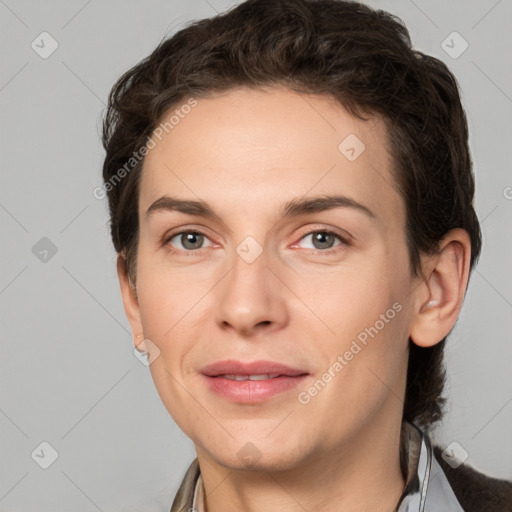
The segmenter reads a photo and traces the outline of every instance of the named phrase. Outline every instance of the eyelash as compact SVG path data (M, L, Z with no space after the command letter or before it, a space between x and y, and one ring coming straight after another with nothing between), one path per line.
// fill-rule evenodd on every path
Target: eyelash
M348 240L336 232L326 229L320 229L318 230L313 230L306 233L300 237L299 242L308 236L313 234L320 233L328 235L332 235L340 240L340 244L324 250L322 249L308 249L308 250L324 254L329 254L337 252L344 246L349 246L350 244ZM178 236L185 234L195 234L202 235L206 238L209 238L203 231L193 230L186 230L175 233L164 239L163 246L166 246L171 253L185 253L189 255L194 255L203 248L192 250L186 250L176 249L169 244L171 240Z

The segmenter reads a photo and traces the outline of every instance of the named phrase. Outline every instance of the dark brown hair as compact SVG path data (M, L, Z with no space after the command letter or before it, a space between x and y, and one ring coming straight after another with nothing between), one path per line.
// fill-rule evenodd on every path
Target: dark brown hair
M435 253L442 238L451 228L464 228L471 238L471 269L478 258L481 247L480 227L473 206L474 187L466 118L461 102L456 80L443 62L413 49L408 31L399 18L356 2L337 0L249 0L218 16L193 22L168 39L164 39L150 55L124 74L112 88L103 126L103 143L106 153L103 169L111 217L111 234L116 251L124 254L130 279L135 284L138 237L138 207L139 185L143 159L133 159L168 110L191 97L203 97L240 86L257 87L283 85L296 92L330 95L355 116L377 115L385 121L389 150L393 160L395 181L406 207L406 234L412 270L416 275L420 270L420 253ZM411 342L403 418L428 428L443 416L445 372L443 362L444 339L431 348L422 348ZM124 166L122 179L114 180ZM126 171L129 159L134 165Z

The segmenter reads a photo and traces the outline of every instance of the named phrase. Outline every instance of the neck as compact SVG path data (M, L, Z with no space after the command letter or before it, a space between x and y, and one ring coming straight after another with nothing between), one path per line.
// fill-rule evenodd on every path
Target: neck
M357 436L336 449L323 452L316 451L303 459L299 467L281 471L233 470L219 464L201 450L198 455L206 498L206 512L233 512L243 510L249 512L261 512L271 510L290 512L346 510L358 511L379 510L393 512L404 489L405 482L400 463L400 422L395 422L396 428L381 427L381 422L375 421L362 430L358 431Z

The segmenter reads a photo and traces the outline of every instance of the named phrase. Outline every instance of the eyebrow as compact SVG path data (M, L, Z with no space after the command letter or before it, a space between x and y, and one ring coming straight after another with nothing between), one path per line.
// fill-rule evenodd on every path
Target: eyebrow
M376 215L366 206L348 197L340 195L325 195L316 197L293 199L284 204L280 209L281 216L284 218L289 217L297 217L303 215L320 212L336 208L351 208L363 213L372 219L376 219ZM186 214L211 218L219 218L208 203L200 200L186 200L164 195L151 204L146 211L147 216L160 211L177 211Z

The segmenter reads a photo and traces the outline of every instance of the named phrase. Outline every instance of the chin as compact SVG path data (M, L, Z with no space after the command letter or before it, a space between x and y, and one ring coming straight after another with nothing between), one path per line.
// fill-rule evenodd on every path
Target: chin
M230 469L235 470L261 472L269 472L284 471L292 469L301 463L295 456L279 453L265 453L260 452L259 456L255 458L248 456L240 459L238 456L225 458L225 454L221 459L216 459L218 463Z
M262 438L260 433L260 437L254 437L252 441L246 435L241 441L241 438L230 439L225 444L217 443L213 446L202 445L204 450L219 464L227 468L234 470L263 471L282 471L291 469L299 465L306 451L306 447L299 446L295 439L285 435L289 442L288 446L284 444L283 438L278 438L274 440ZM210 437L209 443L213 442Z

